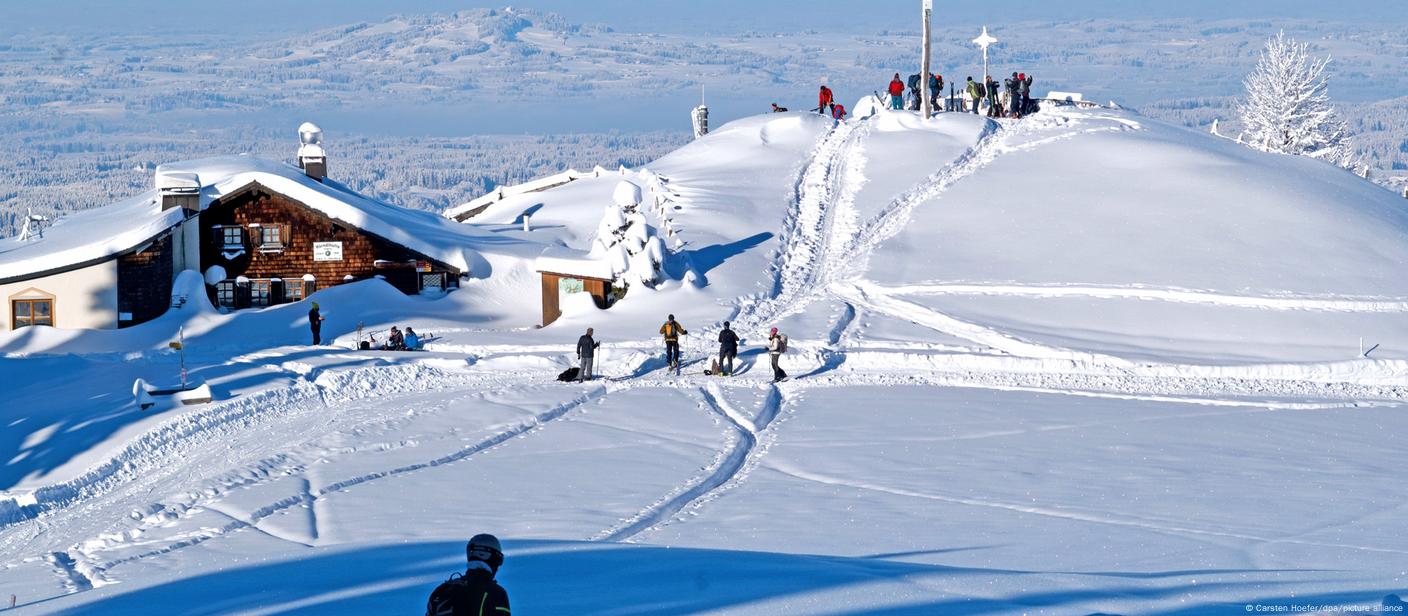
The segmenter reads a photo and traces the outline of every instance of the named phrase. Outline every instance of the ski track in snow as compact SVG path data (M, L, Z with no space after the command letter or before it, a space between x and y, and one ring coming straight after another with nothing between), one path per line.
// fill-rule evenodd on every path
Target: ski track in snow
M1361 298L1326 296L1245 296L1187 289L1163 288L1136 285L1114 286L1061 284L1049 285L933 283L911 285L889 286L873 285L892 295L1002 296L1038 298L1061 298L1132 299L1284 311L1297 310L1339 312L1395 313L1408 312L1408 299L1394 298Z
M1142 530L1194 538L1203 537L1229 538L1258 544L1286 543L1321 548L1336 548L1396 554L1408 554L1404 551L1371 546L1299 540L1291 537L1272 537L1240 532L1203 529L1169 523L1159 523L1125 513L1083 511L1073 508L1042 507L990 500L950 496L837 478L785 465L770 465L770 469L800 479L833 486L840 486L901 496L968 506L1002 510L1024 514L1058 518L1088 523L1138 528Z
M78 542L52 563L69 563L72 571L86 571L85 579L101 579L101 572L120 564L169 553L239 530L252 529L275 538L303 545L312 545L298 537L260 526L260 521L290 508L306 506L310 509L312 539L316 541L317 531L314 507L320 497L369 482L456 462L493 448L509 440L537 430L585 404L608 394L605 386L599 384L583 394L520 423L452 453L421 462L356 476L316 488L303 476L311 460L335 454L336 450L305 444L189 487L186 496L172 501L154 503L129 516L137 522L134 528L121 533L108 532ZM209 435L172 428L186 422L168 422L144 434L147 446L131 447L60 490L61 499L43 499L8 524L15 525L29 518L35 518L24 533L7 533L2 543L8 553L19 553L23 545L44 540L46 531L64 526L64 519L92 519L99 516L89 506L112 488L130 486L134 480L151 481L155 470L178 468L190 462L189 455L207 445L215 430ZM304 386L294 388L301 395L282 398L278 404L269 404L269 396L254 396L240 404L228 404L205 410L226 419L232 411L249 427L289 419L310 412L334 415L324 394L310 395ZM133 538L209 509L231 520L229 524L176 536L159 546L101 564L101 553L133 544ZM299 476L302 490L243 514L226 508L218 502L232 491L254 487L289 476ZM370 424L406 421L404 415L389 419L379 418L342 427L341 433L359 433ZM251 405L269 412L252 419L241 414ZM400 444L368 444L345 453L368 449L384 450ZM338 382L353 381L358 373L386 368L349 370ZM443 382L443 378L408 379L412 383ZM354 395L347 398L352 404L362 399Z
M644 532L668 523L684 510L711 499L720 491L740 481L756 463L756 459L761 453L758 447L759 438L776 417L781 398L776 386L772 387L757 417L749 418L724 400L722 391L716 383L698 389L702 403L712 413L727 423L734 434L728 447L703 474L679 486L667 496L617 525L601 533L592 540L618 542L627 541Z

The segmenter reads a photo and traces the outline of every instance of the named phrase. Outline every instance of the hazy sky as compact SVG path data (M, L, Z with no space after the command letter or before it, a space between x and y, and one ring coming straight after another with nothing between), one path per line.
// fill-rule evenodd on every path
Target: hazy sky
M419 14L478 7L511 5L556 11L576 23L603 23L630 31L714 31L819 29L852 31L904 27L915 19L920 0L506 0L502 2L467 0L242 0L233 3L209 0L0 0L0 33L22 30L65 31L87 34L122 33L148 28L157 30L184 29L238 33L299 31L353 22L379 20L396 13ZM937 22L996 23L1028 20L1173 17L1203 18L1318 19L1364 22L1408 22L1408 3L1403 0L1002 0L998 2L935 0Z

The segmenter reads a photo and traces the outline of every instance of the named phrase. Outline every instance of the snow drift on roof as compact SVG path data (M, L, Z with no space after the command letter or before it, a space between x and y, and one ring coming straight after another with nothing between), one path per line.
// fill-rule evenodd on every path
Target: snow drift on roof
M256 183L303 204L323 214L406 247L465 272L479 273L487 265L479 255L480 251L528 257L536 256L542 245L488 233L471 226L454 223L432 213L405 209L360 195L333 180L316 181L290 165L249 156L228 156L160 165L159 172L164 175L191 174L200 178L203 205ZM115 256L154 238L179 223L184 218L181 210L161 211L155 189L115 204L68 216L46 231L43 239L25 242L12 238L0 240L0 279L36 274Z

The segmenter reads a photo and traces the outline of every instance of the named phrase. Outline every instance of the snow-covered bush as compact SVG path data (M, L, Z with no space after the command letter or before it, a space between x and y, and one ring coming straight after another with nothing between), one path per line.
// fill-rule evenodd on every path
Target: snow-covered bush
M1288 38L1281 32L1275 38L1269 39L1254 72L1244 80L1248 100L1241 107L1241 121L1245 131L1243 141L1260 150L1313 157L1347 168L1354 167L1354 156L1347 144L1347 127L1330 104L1326 69L1331 59L1311 57L1308 45Z

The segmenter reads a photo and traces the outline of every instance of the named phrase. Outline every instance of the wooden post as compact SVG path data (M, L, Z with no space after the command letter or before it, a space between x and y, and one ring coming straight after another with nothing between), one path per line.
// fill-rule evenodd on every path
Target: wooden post
M921 71L921 82L923 86L922 90L924 94L921 109L922 117L929 118L932 114L931 100L936 93L931 92L929 82L931 72L930 63L930 47L931 43L930 20L933 0L923 0L923 7L922 11L923 21L922 31L923 35Z

